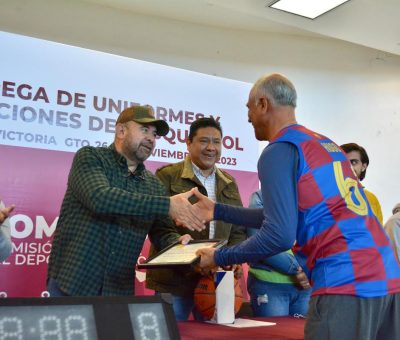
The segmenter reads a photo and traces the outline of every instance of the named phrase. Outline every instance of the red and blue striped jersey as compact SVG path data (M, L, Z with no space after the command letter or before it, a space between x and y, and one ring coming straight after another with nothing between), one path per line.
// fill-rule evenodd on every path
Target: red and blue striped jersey
M354 173L346 156L333 141L300 125L292 125L282 130L271 143L288 142L296 146L299 153L297 188L299 211L297 233L296 255L305 263L313 288L313 295L330 294L345 294L363 297L375 297L400 292L400 267L395 257L391 244L382 227L373 213L360 183Z

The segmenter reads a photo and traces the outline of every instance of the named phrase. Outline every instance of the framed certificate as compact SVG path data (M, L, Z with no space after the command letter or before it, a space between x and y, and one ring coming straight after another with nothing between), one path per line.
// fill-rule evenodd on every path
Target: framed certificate
M197 250L203 248L217 248L221 247L227 243L227 240L213 239L207 240L191 240L188 244L184 245L179 242L179 241L169 246L161 251L155 255L147 259L144 263L138 264L138 269L149 269L170 267L183 266L188 266L197 264L200 260L200 256L195 255Z

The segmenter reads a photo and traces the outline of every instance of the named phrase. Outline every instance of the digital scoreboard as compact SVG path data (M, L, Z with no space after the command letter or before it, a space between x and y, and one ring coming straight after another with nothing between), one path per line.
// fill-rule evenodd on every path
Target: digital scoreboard
M31 340L48 340L52 339L63 340L110 340L114 339L123 340L149 340L180 339L175 317L171 304L161 296L144 297L68 297L46 298L8 298L0 300L0 339Z

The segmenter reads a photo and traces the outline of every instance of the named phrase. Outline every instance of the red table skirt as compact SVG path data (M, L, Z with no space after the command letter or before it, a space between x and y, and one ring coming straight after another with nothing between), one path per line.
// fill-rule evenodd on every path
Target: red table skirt
M208 340L233 339L304 339L304 326L305 320L291 317L274 317L270 318L253 318L256 320L272 322L276 322L276 326L272 326L245 328L236 328L219 325L193 321L178 322L178 326L182 340Z

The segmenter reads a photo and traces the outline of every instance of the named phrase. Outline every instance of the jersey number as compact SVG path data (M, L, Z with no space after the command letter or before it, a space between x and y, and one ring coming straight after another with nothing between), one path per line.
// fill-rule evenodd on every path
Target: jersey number
M340 160L333 163L335 177L337 185L339 189L341 195L344 199L348 208L355 213L362 216L366 216L368 213L368 208L367 204L365 200L361 194L359 189L357 180L350 178L344 178L342 166ZM358 203L351 197L353 192Z

